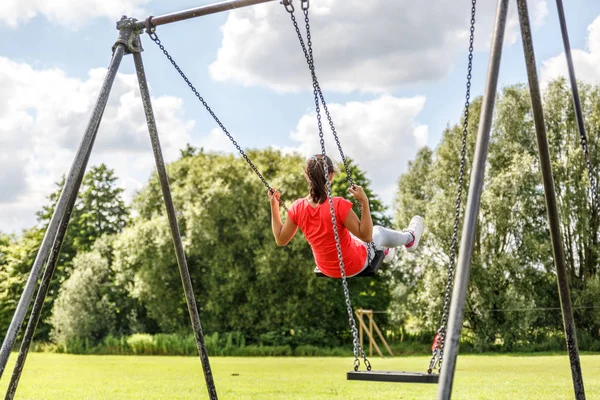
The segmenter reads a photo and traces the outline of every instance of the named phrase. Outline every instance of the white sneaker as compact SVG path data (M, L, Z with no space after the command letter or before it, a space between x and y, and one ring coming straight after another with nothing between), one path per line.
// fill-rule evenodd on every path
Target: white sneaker
M409 225L406 231L412 234L414 240L405 245L406 251L409 252L413 252L417 249L419 242L424 230L424 223L422 217L418 216L414 216L411 220Z
M395 254L395 249L393 248L388 248L384 250L385 257L384 255L383 263L389 263L392 261L393 261Z

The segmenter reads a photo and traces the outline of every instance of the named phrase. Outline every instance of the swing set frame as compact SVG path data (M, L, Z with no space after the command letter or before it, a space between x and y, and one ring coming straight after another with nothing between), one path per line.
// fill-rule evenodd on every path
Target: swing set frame
M232 0L146 19L142 21L124 16L117 24L119 35L113 47L113 54L103 84L51 219L0 351L0 374L1 378L32 299L39 277L43 274L5 399L13 399L50 284L71 215L115 77L124 56L132 53L157 170L162 190L188 309L210 399L214 400L218 398L206 348L200 320L172 198L141 54L143 50L140 35L145 31L151 31L158 26L267 2L275 0ZM466 209L463 224L459 255L450 309L445 362L439 378L438 399L450 399L455 370L473 247L489 142L509 0L498 0L490 57ZM585 396L571 303L547 138L526 0L517 0L520 24L533 110L549 222L564 326L576 400L584 400ZM585 134L575 79L561 0L557 1L580 135L585 139ZM388 371L372 372L356 372L349 372L349 379L392 381L411 381L387 378L397 373ZM598 207L597 192L595 192L595 206ZM438 380L438 375L430 375L431 379Z

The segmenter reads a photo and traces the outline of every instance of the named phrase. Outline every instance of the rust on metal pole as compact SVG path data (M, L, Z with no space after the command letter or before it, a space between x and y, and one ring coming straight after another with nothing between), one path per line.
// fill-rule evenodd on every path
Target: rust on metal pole
M543 112L542 98L538 78L527 4L527 0L517 0L522 39L525 57L532 108L542 175L552 247L557 276L558 289L563 319L566 340L570 363L575 396L576 400L585 400L585 395L576 334L576 330L569 290L568 277L564 251L552 168L552 164Z
M452 389L458 354L460 337L463 320L463 314L469 280L471 259L473 252L476 228L478 219L481 195L483 190L486 161L488 152L498 80L508 9L508 0L498 0L495 23L492 40L485 90L482 104L475 151L473 157L472 169L462 231L457 269L451 301L444 355L444 365L440 373L437 400L447 400L451 398Z
M134 52L133 55L137 77L153 150L158 175L162 190L165 205L182 282L196 343L203 369L208 392L210 400L218 400L218 397L210 364L200 320L197 304L180 232L167 174L166 167L162 153L157 127L153 111L149 89L140 52Z
M91 115L83 137L68 175L51 219L31 270L30 274L3 342L0 351L0 379L3 374L11 351L14 345L19 331L24 320L44 265L56 241L61 223L69 223L65 217L72 197L77 195L81 178L84 174L89 156L95 140L98 125L105 109L111 89L124 53L124 49L120 45L114 54L98 98Z
M273 1L276 0L232 0L214 4L207 5L192 9L185 10L155 17L150 17L153 26L157 26L181 21L189 19L216 13L233 10L240 8ZM146 28L146 21L140 21L136 24L138 28Z

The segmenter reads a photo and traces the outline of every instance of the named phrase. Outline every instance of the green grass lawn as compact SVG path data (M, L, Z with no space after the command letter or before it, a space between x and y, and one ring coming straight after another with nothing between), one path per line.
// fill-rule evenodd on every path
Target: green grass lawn
M108 356L85 356L33 353L29 356L16 399L199 399L207 398L200 361L194 357ZM434 399L436 394L436 385L381 383L346 381L345 374L352 364L352 358L244 358L212 357L211 364L220 399ZM573 393L568 358L564 356L467 356L459 356L453 391L453 399L573 399ZM600 355L581 356L587 399L600 399ZM371 358L374 369L424 371L429 360L426 356L388 359ZM0 396L4 396L15 357L14 353L0 385Z

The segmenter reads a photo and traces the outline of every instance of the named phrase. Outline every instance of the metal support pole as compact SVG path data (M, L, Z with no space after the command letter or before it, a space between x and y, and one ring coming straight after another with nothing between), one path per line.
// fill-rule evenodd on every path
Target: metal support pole
M577 85L573 63L569 38L566 23L563 4L562 0L556 0L557 8L561 30L568 70L572 90L574 106L577 124L580 133L585 134L585 130L584 121L582 115L580 100Z
M208 391L211 400L218 399L207 352L190 275L181 238L168 180L168 177L163 157L152 107L151 100L142 60L141 53L135 51L133 55L142 99L155 159L158 174L160 181L170 226L180 272L190 317L195 335L196 342L204 373Z
M561 30L568 70L572 93L574 109L582 148L587 166L590 185L592 191L593 203L596 213L600 213L600 204L595 176L593 170L587 143L587 138L578 90L572 57L571 50L563 4L562 0L556 0Z
M66 210L65 215L59 226L59 229L46 265L46 267L35 299L33 308L26 328L12 376L6 393L5 400L13 400L17 390L19 382L27 357L35 331L38 325L44 303L47 296L50 284L55 271L58 259L71 216L72 210L76 201L77 197L83 178L83 174L77 178L75 195L70 197ZM87 165L91 152L91 147L83 164ZM100 118L96 127L94 135L96 135L100 124L101 118Z
M150 17L153 26L162 25L202 16L236 9L268 2L275 0L231 0L223 2L182 11L172 13L156 17ZM146 28L146 21L139 21L136 26L136 28L141 29Z
M463 318L463 309L465 304L470 271L470 263L473 250L478 218L481 195L483 188L486 161L493 117L498 79L508 8L508 0L499 0L497 9L485 90L480 117L477 141L475 150L463 227L462 231L457 270L453 291L445 349L444 366L441 371L437 399L449 399L451 395Z
M52 217L33 265L32 269L3 343L0 352L0 378L1 378L9 358L11 350L14 345L18 332L23 322L39 277L52 246L57 243L59 226L64 221L68 223L66 217L69 204L76 196L87 165L87 161L91 152L99 123L107 103L108 97L124 53L124 46L117 46L110 64L107 74L85 132L66 180Z
M530 24L526 0L517 0L522 39L525 56L530 94L540 160L541 169L554 258L554 262L557 272L557 279L567 345L576 400L585 400L585 394L577 344L576 331L569 290L567 272L562 239L560 231L560 221L557 204L549 149L544 118L542 102L538 79Z

